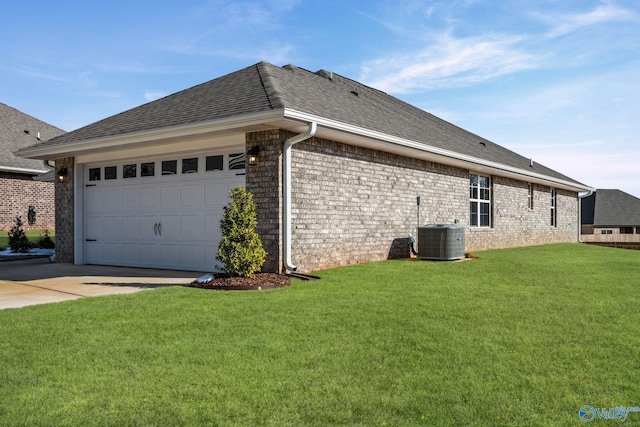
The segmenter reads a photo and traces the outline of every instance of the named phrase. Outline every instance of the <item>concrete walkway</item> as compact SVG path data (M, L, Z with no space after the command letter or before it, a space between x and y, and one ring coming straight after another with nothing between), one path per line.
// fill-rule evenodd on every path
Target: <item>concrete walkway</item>
M164 286L189 284L196 278L202 276L203 272L195 272L87 265L76 265L60 263L50 263L48 258L40 258L0 262L0 309L17 308L32 305L57 302L95 296L132 293Z

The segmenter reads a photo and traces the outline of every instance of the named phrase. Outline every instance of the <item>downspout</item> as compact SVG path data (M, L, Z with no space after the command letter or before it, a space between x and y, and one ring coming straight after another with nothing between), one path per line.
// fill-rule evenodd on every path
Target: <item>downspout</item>
M310 122L308 130L304 133L292 137L286 140L283 146L283 166L284 172L283 187L284 199L283 197L284 219L284 234L283 239L285 268L290 271L296 271L297 267L293 263L291 258L292 246L291 239L292 241L291 198L291 148L293 145L308 139L315 135L317 128L317 122Z

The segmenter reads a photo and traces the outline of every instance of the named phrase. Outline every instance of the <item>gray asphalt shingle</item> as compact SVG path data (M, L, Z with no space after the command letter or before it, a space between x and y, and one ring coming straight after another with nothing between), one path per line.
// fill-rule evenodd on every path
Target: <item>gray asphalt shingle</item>
M39 145L48 146L136 132L214 120L245 114L261 112L285 108L329 119L472 157L580 184L578 182L556 171L537 163L531 166L529 159L490 141L454 125L385 93L345 77L322 70L315 73L292 65L280 67L264 62L254 65L99 121Z
M599 189L588 197L582 198L583 216L582 224L592 224L598 227L640 226L640 199L620 190L614 189ZM594 222L584 222L590 220Z
M46 170L44 163L40 160L28 159L16 156L13 153L21 149L33 145L38 142L38 133L41 141L53 138L64 133L64 131L56 127L46 123L5 104L0 103L0 166L6 167L37 170Z

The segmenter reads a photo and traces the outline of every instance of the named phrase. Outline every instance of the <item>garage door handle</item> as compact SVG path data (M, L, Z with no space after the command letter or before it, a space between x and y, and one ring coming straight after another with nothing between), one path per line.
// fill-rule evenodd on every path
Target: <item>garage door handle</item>
M158 223L158 233L161 237L162 233L162 227L161 223Z
M157 237L158 233L158 223L155 223L154 226L154 233Z
M98 240L94 239L85 239L86 242L95 242Z

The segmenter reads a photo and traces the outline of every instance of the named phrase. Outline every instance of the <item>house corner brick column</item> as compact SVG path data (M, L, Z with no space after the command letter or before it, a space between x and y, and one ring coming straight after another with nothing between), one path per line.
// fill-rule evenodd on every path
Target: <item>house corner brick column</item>
M247 165L246 174L246 189L253 194L257 207L257 231L261 238L264 248L268 255L262 270L266 272L281 272L283 263L281 238L282 220L282 148L286 132L276 129L267 131L251 132L246 134L246 150L259 145L260 151L258 164L253 166Z
M55 182L55 206L56 238L56 262L69 263L74 263L74 157L55 159L55 170L57 171L62 168L67 168L68 174L64 183Z

